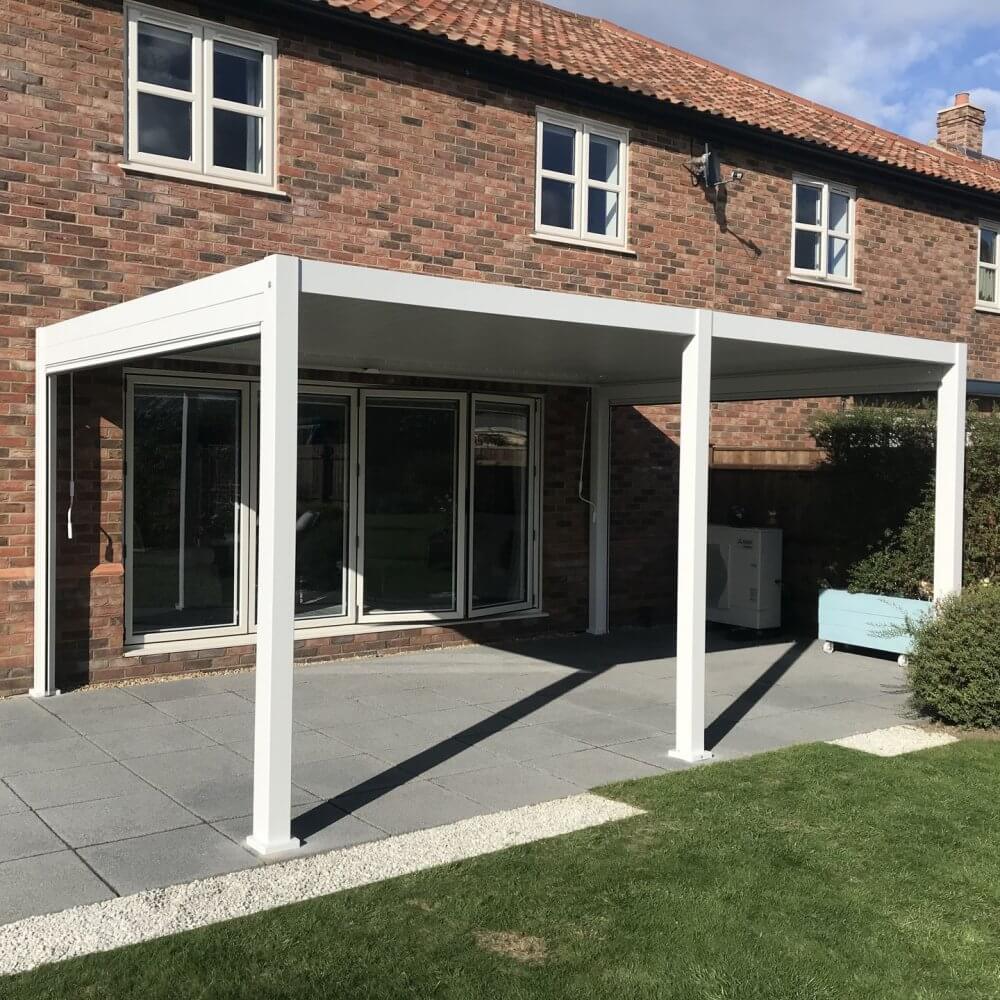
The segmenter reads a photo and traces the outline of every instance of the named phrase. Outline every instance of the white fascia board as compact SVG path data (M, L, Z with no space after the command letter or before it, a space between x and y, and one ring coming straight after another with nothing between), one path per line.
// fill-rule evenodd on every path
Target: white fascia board
M38 343L44 345L46 366L52 372L186 349L249 335L259 326L261 304L270 271L270 258L144 296L38 329Z
M775 319L715 312L714 337L753 343L763 343L791 347L799 347L865 355L891 360L902 360L949 366L955 362L955 343L949 342Z
M697 311L689 308L612 298L506 286L498 284L316 261L302 260L302 293L491 315L559 322L576 325L615 327L688 336L693 335Z

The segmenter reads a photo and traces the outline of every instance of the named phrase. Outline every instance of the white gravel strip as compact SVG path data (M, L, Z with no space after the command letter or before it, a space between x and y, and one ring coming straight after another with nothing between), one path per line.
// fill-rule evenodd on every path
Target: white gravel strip
M559 800L500 812L319 855L305 857L161 889L155 889L0 926L0 976L21 972L44 964L141 942L497 851L640 815L642 810L592 794L583 794Z
M949 734L933 732L911 725L899 725L831 741L835 745L884 757L891 757L942 746L957 742L957 738Z

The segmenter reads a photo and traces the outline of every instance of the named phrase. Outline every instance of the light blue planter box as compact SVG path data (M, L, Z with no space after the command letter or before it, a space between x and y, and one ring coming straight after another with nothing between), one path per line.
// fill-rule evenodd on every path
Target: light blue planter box
M907 618L914 619L920 618L930 610L933 605L929 601L900 598L828 589L821 592L819 599L819 638L824 642L854 646L903 655L911 653L912 640L908 634L895 631L904 625Z

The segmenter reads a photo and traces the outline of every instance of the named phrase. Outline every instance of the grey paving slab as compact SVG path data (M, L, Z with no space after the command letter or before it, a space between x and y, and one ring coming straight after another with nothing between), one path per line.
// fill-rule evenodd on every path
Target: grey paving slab
M587 749L587 744L549 727L538 725L505 729L477 742L476 746L504 758L515 761L524 761Z
M22 773L32 773L63 769L69 767L113 761L110 756L87 739L77 736L44 742L22 744L7 746L0 732L0 777Z
M87 736L131 729L140 729L158 726L169 722L169 718L154 708L137 700L135 705L114 708L77 712L66 720L78 732Z
M21 799L2 781L0 781L0 816L27 811L30 807Z
M292 779L294 784L320 798L331 799L349 792L361 784L370 787L388 787L407 779L392 763L368 754L357 754L350 756L305 763L292 768Z
M580 786L551 774L513 763L509 763L470 773L455 774L432 779L435 784L463 795L493 811L515 808L578 794L582 791Z
M248 715L254 710L251 702L232 692L221 692L187 698L175 699L158 702L156 706L163 713L179 721L217 718L225 716Z
M340 725L350 726L370 721L390 718L390 713L371 704L364 704L354 699L338 697L332 693L325 692L321 695L314 693L305 704L301 700L295 704L294 711L295 719L309 727L322 730L331 730Z
M358 699L363 705L370 705L392 716L408 716L416 714L460 708L466 703L435 690L416 689L391 693L384 693Z
M75 848L114 841L197 824L202 820L157 790L148 787L142 790L118 797L78 803L39 810L38 815L70 846Z
M344 797L336 801L335 805L390 834L399 834L432 827L470 818L484 812L483 807L465 796L428 781L413 781L403 785L376 793L377 797Z
M662 773L662 768L599 748L592 749L532 761L531 765L588 789L612 782L651 776Z
M73 852L64 850L54 853L0 864L0 925L36 915L59 911L70 907L88 904L112 898L114 894Z
M129 766L151 785L165 793L202 819L213 821L248 814L252 808L252 762L229 749L219 746L209 748L171 752L129 761ZM293 787L292 802L299 803L310 801L313 796Z
M85 688L45 700L45 708L51 713L68 720L77 715L103 710L134 707L141 702L125 688L96 688L92 690Z
M674 749L676 741L673 735L659 734L654 736L624 743L607 746L603 749L667 770L676 770L685 769L688 765L684 762L669 757L669 751Z
M343 741L312 730L304 730L292 734L292 765L326 760L358 754L358 750ZM229 748L250 760L254 758L254 741L250 739L228 744Z
M402 770L422 778L434 778L454 774L476 771L497 766L505 761L502 757L476 746L471 746L455 741L449 741L426 752L404 760L396 761Z
M429 729L408 718L402 717L392 717L387 719L348 726L325 728L322 731L355 747L359 750L376 754L380 751L406 749L415 750L432 746L438 739Z
M237 743L252 739L254 735L254 718L252 712L210 718L192 719L184 723L192 729L206 736L215 742L225 744ZM301 722L293 721L293 732L305 732L306 728Z
M657 703L652 702L640 707L630 709L627 714L620 717L663 733L673 733L675 726L675 706L672 702L666 703L661 702Z
M498 717L498 713L488 711L479 706L464 706L459 708L440 711L421 713L405 716L409 720L439 739L449 739L463 734L468 730L476 728L487 722L495 722L498 728L510 726L503 716Z
M511 682L485 677L470 677L444 678L436 685L439 691L449 697L475 705L503 702L515 702L528 696L530 691Z
M0 725L0 740L4 749L70 738L79 734L63 722L43 709L38 708L33 717L13 719Z
M302 840L302 853L314 853L340 849L381 839L387 835L384 831L325 802L318 806L310 805L295 807L292 812L293 817L292 832ZM248 815L218 822L214 826L237 844L242 844L252 829L252 816Z
M228 691L252 690L254 681L252 674L240 674L171 679L132 686L128 690L134 696L150 704L201 696Z
M182 883L256 866L256 860L249 852L221 833L207 825L158 833L80 849L80 856L120 894L125 895L145 889Z
M64 849L66 845L31 811L5 815L0 822L0 862L15 860L50 853Z
M29 721L39 717L39 713L46 712L34 699L27 695L19 695L11 697L0 698L0 735L3 731L2 728L4 724L15 721Z
M214 742L211 738L187 725L164 720L167 724L145 728L124 730L91 735L90 739L104 750L120 760L143 757L161 753L212 746Z
M129 770L116 761L51 771L11 775L4 779L17 794L34 809L108 798L143 790L146 786L144 782Z
M658 735L658 730L627 718L599 714L592 718L579 718L553 721L551 728L592 746L600 746Z

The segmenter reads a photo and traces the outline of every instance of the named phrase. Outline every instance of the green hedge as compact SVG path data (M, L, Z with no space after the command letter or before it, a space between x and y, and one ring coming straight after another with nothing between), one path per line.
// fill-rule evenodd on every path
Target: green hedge
M858 407L817 417L810 426L814 437L827 454L825 467L842 523L838 533L852 535L854 542L844 542L850 553L838 578L822 582L860 592L926 599L932 591L934 506L933 478L935 417L932 407L890 405ZM966 584L995 577L1000 567L1000 416L969 413L966 476L964 576Z
M996 627L1000 618L1000 586L980 583L942 601L934 615L928 615L910 625L914 642L908 670L915 706L923 713L955 725L980 728L1000 727L1000 630Z

